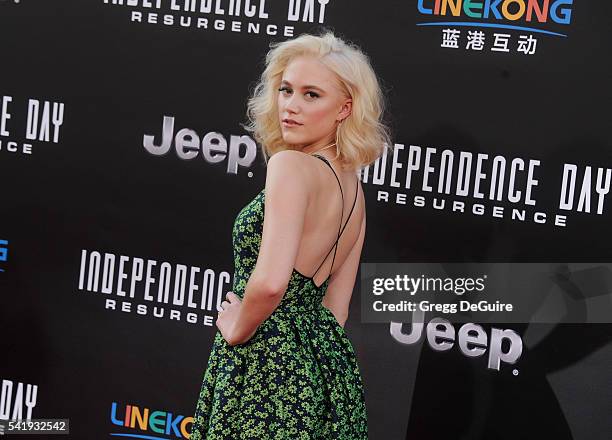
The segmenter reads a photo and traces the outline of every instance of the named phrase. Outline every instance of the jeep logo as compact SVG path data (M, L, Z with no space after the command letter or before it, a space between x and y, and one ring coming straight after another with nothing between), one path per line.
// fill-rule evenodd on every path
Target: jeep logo
M447 320L436 316L426 326L427 340L431 348L437 351L444 351L452 349L456 339L460 350L465 356L472 357L482 356L489 349L488 362L488 369L500 370L500 363L514 364L522 354L523 343L521 338L515 331L508 329L491 328L491 334L489 338L482 326L472 323L466 323L459 328L457 338L454 326ZM390 329L391 336L400 343L410 345L419 341L423 332L424 312L417 309L413 314L412 331L408 333L402 333L403 323L391 322ZM508 341L509 347L506 352L501 349L504 339Z

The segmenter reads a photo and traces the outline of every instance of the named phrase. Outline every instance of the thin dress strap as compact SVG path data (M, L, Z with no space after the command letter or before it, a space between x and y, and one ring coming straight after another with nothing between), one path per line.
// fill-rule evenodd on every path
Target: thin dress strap
M348 222L355 206L358 190L358 183L356 189L354 201L346 221L342 228L342 223L344 202L343 191L338 176L333 168L329 162L325 157L315 154L312 155L318 158L325 162L330 168L334 174L338 182L340 189L342 200L342 205L340 226L338 236L335 242L332 246L315 272L310 278L314 278L314 277L325 261L331 250L335 248L334 255L332 259L332 264L330 268L330 275L334 263L337 250L337 246L341 235L348 224Z

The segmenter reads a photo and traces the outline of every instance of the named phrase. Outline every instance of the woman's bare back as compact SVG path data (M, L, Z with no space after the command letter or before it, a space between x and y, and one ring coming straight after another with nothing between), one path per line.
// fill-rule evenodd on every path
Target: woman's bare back
M319 155L304 155L304 165L312 172L314 195L310 201L304 225L304 229L294 269L304 276L311 278L318 287L332 274L324 302L332 311L339 321L345 320L348 313L348 306L353 289L361 251L365 226L365 202L361 185L356 172L340 170L339 166L327 159L327 164ZM341 233L336 250L333 248L340 231ZM343 277L336 277L336 274L343 274Z

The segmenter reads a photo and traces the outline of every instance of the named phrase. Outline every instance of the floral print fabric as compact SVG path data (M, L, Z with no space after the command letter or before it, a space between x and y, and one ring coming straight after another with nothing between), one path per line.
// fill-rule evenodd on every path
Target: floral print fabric
M217 329L198 398L190 439L195 440L367 440L367 421L363 385L352 344L330 310L321 305L330 277L320 286L316 286L313 279L302 275L294 269L288 287L280 304L270 317L263 322L250 340L243 344L229 346ZM255 265L259 249L263 224L265 188L237 214L233 227L232 235L235 271L232 291L242 298L246 284Z

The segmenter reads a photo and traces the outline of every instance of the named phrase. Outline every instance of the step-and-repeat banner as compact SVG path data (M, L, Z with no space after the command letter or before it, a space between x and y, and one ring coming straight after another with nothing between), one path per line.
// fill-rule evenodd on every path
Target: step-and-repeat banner
M231 226L236 214L264 185L266 168L258 147L243 129L248 94L261 72L269 43L328 28L362 47L371 58L389 100L388 119L393 131L394 151L361 171L368 209L363 263L460 262L609 262L610 256L612 145L609 137L612 100L610 2L583 0L424 0L402 1L305 0L1 0L0 17L0 420L68 418L71 438L187 438L215 328L217 309L233 281ZM440 313L426 313L419 325L362 322L358 279L346 329L356 351L365 383L370 439L609 439L612 434L611 402L612 326L608 323L455 323L445 326L444 343L435 335ZM465 324L482 336L475 352ZM582 308L593 299L578 295L570 307Z

